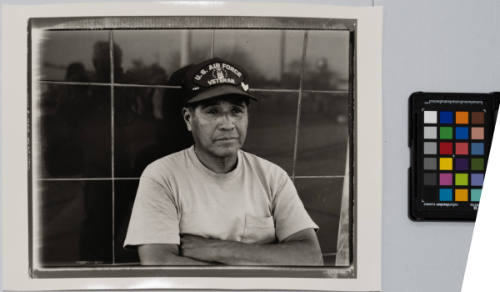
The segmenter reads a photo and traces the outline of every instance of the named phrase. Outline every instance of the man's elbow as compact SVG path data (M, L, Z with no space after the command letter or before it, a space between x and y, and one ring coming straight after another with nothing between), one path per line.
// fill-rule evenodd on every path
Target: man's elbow
M177 256L178 252L178 248L176 245L164 244L147 244L138 246L138 252L141 265L166 265L171 263Z
M319 244L316 240L304 239L306 240L301 240L299 245L300 251L300 260L297 259L297 264L304 266L324 266L323 257Z
M318 239L315 233L313 235L308 237L305 241L307 246L308 256L310 260L308 261L309 265L314 266L323 266L324 264L323 257L319 243Z
M314 230L312 228L302 230L293 234L284 240L286 242L297 242L297 252L301 255L299 260L297 262L298 265L309 266L324 266L323 258L321 250L317 236Z
M324 264L323 257L321 253L318 253L315 261L313 265L318 266L323 266Z
M310 249L309 247L308 252L307 258L309 259L307 261L308 265L313 266L322 266L324 265L323 256L319 247L319 246L315 245L310 245Z

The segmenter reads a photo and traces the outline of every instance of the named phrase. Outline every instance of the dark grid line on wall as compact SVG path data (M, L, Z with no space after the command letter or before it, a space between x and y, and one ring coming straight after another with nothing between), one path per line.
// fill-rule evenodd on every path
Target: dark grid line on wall
M213 29L211 33L211 49L210 54L211 58L214 58L215 52L215 29Z
M299 81L299 91L297 104L296 123L294 142L293 156L292 165L292 176L291 174L292 181L295 181L296 166L298 147L299 132L301 113L301 107L303 92L302 93L304 78L305 65L305 61L307 50L308 37L308 33L306 30L304 33L302 50L301 63L301 67Z
M111 220L112 236L112 263L115 264L115 212L116 214L115 205L115 185L114 181L115 175L115 114L114 85L115 76L114 71L114 44L113 31L109 31L109 43L110 65L110 82L111 86L110 90L111 102L111 144L110 142L111 150L111 176L112 180L111 185L112 192L111 196L112 204Z

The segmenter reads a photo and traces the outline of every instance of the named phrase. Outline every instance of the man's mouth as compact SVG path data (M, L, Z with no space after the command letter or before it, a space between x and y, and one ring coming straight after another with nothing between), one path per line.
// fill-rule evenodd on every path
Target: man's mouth
M215 141L227 141L238 140L238 137L224 137L220 138L216 138Z

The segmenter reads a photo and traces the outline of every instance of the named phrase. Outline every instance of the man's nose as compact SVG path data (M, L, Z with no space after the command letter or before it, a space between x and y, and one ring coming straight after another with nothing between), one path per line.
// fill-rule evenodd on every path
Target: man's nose
M235 127L234 122L234 117L233 117L229 114L223 114L220 118L220 128L223 129L232 129Z

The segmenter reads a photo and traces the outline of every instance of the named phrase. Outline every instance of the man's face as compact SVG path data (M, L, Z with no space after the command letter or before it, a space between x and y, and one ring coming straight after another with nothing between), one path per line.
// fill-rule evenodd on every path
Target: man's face
M201 151L208 155L215 157L222 158L234 156L242 146L246 138L248 122L248 112L247 104L243 101L237 99L233 101L229 99L214 99L196 106L195 108L183 108L183 114L188 130L191 131L197 151Z

